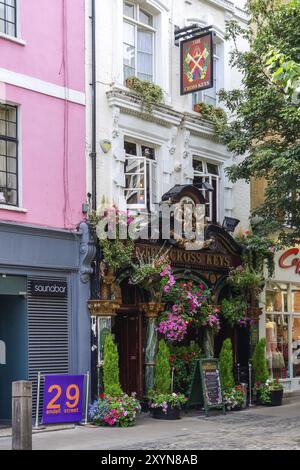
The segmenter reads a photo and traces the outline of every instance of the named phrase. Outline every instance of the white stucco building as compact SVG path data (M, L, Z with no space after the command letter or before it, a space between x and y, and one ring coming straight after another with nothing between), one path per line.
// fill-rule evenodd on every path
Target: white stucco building
M96 65L97 121L96 130L97 206L114 204L121 209L127 208L140 210L153 209L167 191L176 184L188 184L193 182L195 177L203 178L213 186L214 192L206 193L208 221L222 223L224 215L239 218L244 228L248 226L250 199L248 185L242 182L232 185L225 176L224 169L232 163L232 157L223 146L216 141L212 126L193 111L193 105L200 101L219 106L217 91L223 87L229 89L239 86L240 80L239 74L228 66L231 43L224 41L226 19L235 18L244 25L247 20L246 14L241 8L242 2L233 2L225 0L124 0L96 0ZM182 28L192 24L197 24L202 27L211 25L215 35L214 60L215 88L180 97L180 48L175 45L174 32L176 27ZM151 115L144 112L136 95L125 86L125 79L132 75L151 80L162 87L164 94L164 104L155 107ZM87 108L87 164L88 188L92 193L91 160L91 98L91 34L90 19L92 0L87 5L87 94L89 102ZM106 154L101 147L102 140L111 141L111 148ZM139 191L131 191L132 180L138 181ZM136 172L136 178L132 177L132 172Z

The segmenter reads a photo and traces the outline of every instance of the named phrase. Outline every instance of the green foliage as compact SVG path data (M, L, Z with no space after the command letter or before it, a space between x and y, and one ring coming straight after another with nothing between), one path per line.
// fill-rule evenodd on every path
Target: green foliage
M279 247L280 249L280 244L277 243L272 239L260 236L255 233L249 231L239 235L236 238L237 241L244 246L245 250L244 251L243 258L244 262L254 270L258 272L262 272L264 267L264 262L266 262L267 267L268 271L268 275L270 278L273 276L275 268L275 264L274 260L275 252Z
M122 395L122 391L119 380L119 360L117 348L113 340L112 334L106 337L104 348L104 357L103 374L104 390L105 394L109 395L113 397L119 397Z
M174 370L174 391L182 393L186 395L190 389L191 384L195 368L195 361L199 359L204 358L204 354L201 351L200 347L196 344L192 346L170 346L170 362Z
M230 271L228 281L235 291L247 298L248 294L253 293L258 296L263 287L263 272L257 272L248 265L244 266L241 265L236 268Z
M118 239L113 240L107 239L101 240L100 244L102 249L103 258L105 263L108 267L112 267L115 271L121 268L125 268L131 265L134 249L134 241L129 238L126 240L122 240Z
M153 105L159 105L163 100L163 91L161 87L151 82L152 81L142 80L137 77L129 77L126 83L129 88L136 92L141 100L143 106L148 113L152 113L153 109Z
M220 107L216 107L212 105L204 103L199 103L195 105L194 110L199 113L200 113L202 117L213 123L218 130L219 126L221 128L226 124L227 120L227 115L225 111L221 108Z
M233 357L232 344L231 339L227 338L223 343L219 358L220 365L221 383L223 390L229 390L233 388L235 384L233 373Z
M262 338L256 345L253 355L252 361L253 365L254 378L255 382L264 383L266 382L269 377L269 373L267 365L266 354L266 339Z
M289 246L300 239L300 106L286 92L285 80L288 87L288 72L293 74L300 63L300 0L296 0L285 3L272 0L253 0L247 2L250 18L250 26L245 30L235 21L228 22L227 38L232 40L236 46L231 57L231 65L239 70L243 77L241 89L227 91L221 90L219 97L231 113L230 119L217 129L219 137L232 153L246 156L243 160L230 167L227 172L232 182L243 179L248 182L253 178L265 178L267 183L264 202L252 212L262 221L257 227L259 236L277 232L282 243ZM237 49L240 37L244 38L250 42L250 51L242 52ZM276 60L279 66L285 64L285 70L276 75ZM276 58L272 60L272 51L276 51Z
M154 381L155 389L156 394L170 394L171 388L171 368L169 360L170 354L169 348L164 340L160 340L158 352L156 356L155 371Z
M247 310L247 304L244 300L239 297L235 298L229 299L223 299L221 307L221 314L231 327L233 327L238 324L245 319Z
M100 214L99 214L94 211L89 214L89 222L96 232L102 253L103 259L106 266L116 271L122 268L126 268L131 265L134 252L134 241L131 237L127 236L128 232L128 225L132 222L133 218L126 212L123 213L113 206L111 209L105 210Z

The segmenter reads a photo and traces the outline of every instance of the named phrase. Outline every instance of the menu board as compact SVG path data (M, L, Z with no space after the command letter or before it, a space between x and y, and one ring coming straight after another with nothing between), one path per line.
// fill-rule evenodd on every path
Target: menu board
M187 404L187 408L197 405L204 406L206 416L208 416L208 411L213 408L220 409L225 413L225 406L224 404L220 376L219 362L217 359L208 358L196 361L191 386L189 392L189 396Z
M205 401L208 407L223 406L223 401L222 392L220 378L219 365L217 360L205 359L202 360L200 365L201 367L203 386L204 396Z

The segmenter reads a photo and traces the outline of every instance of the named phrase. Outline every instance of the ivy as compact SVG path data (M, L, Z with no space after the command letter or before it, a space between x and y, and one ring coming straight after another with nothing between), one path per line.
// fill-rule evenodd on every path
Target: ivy
M137 77L131 77L126 80L126 85L138 95L141 100L143 106L147 112L151 114L153 110L153 106L161 104L163 100L163 91L161 87L151 82L152 81L142 80Z

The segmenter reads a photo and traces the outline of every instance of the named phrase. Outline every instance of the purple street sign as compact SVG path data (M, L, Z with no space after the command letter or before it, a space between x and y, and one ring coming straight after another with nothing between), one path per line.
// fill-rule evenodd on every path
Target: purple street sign
M43 424L47 424L73 422L73 423L82 421L83 415L84 375L45 375L43 413Z

